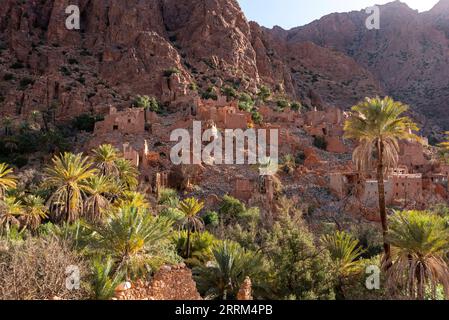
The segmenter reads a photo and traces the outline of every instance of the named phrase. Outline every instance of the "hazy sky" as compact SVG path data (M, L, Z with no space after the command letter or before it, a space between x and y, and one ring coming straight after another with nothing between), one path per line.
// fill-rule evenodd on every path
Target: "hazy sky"
M364 9L375 4L385 4L393 0L238 0L248 19L255 21L264 26L269 27L278 25L288 29L297 26L301 26L330 13L337 12L344 12ZM401 0L412 8L421 11L425 11L431 9L439 0Z

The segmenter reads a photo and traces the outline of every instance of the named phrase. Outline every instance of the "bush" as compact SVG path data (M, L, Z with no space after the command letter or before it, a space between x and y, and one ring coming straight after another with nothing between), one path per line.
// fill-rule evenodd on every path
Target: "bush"
M278 100L277 102L277 106L282 110L284 110L284 109L289 107L290 105L290 104L287 100L283 99L282 100Z
M292 299L305 300L332 299L335 297L334 292L334 276L332 272L332 262L328 251L319 248L315 245L313 235L308 229L305 223L301 218L299 214L292 216L288 214L282 214L278 219L271 231L266 233L266 239L263 245L265 253L272 259L274 268L273 273L274 277L273 288L274 293L277 299Z
M9 73L8 73L6 74L5 74L3 78L5 82L6 81L10 81L14 79L14 75Z
M215 211L207 211L203 216L202 218L206 226L208 226L217 227L219 223L219 216L217 212Z
M303 165L306 158L306 156L304 152L303 151L299 151L296 155L295 160L296 165Z
M237 199L231 196L225 195L220 206L219 211L220 217L223 221L225 225L232 223L241 222L248 223L254 221L258 219L260 215L259 209L255 207L247 209L244 203Z
M72 123L73 127L80 131L93 132L94 130L95 124L99 119L96 117L89 114L83 114L79 116L78 116L74 119Z
M250 112L253 110L255 103L252 98L248 94L244 93L242 93L239 98L239 103L238 105L240 110L248 112Z
M173 75L174 74L179 74L181 73L179 69L175 67L171 68L170 68L164 71L164 75L165 77L169 77Z
M291 109L294 111L299 111L303 109L301 108L303 108L301 104L297 102L295 102L291 104Z
M61 68L59 69L62 74L66 76L70 76L72 74L70 70L65 66L61 66L63 67L59 67Z
M324 150L326 150L327 146L327 143L324 137L319 136L315 136L314 138L313 145L318 148Z
M271 96L271 91L268 87L264 86L261 86L257 95L263 102L267 102L267 101Z
M17 300L45 300L57 297L64 299L81 299L88 298L88 294L84 281L86 273L84 261L74 252L70 250L67 244L55 239L28 239L24 242L14 243L7 243L8 248L4 251L0 251L0 299ZM81 279L81 286L79 290L68 290L66 287L66 281L71 273L66 273L68 266L75 266L79 268Z
M233 98L237 98L237 94L236 90L233 87L227 86L222 89L222 93L229 99Z
M22 62L18 61L14 63L10 66L13 69L20 69L24 68L24 66Z
M252 114L252 119L254 122L255 123L260 125L263 121L263 118L261 114L257 111L253 111Z
M74 64L78 64L78 61L74 58L69 58L68 61L69 64L73 65Z
M20 82L20 87L21 89L25 89L28 85L34 84L34 80L30 78L23 78Z
M206 100L208 99L217 100L218 100L218 96L214 87L209 87L206 91L202 93L202 98Z
M159 103L155 97L143 96L138 95L134 101L134 105L140 108L148 109L149 110L153 112L160 112L160 107Z

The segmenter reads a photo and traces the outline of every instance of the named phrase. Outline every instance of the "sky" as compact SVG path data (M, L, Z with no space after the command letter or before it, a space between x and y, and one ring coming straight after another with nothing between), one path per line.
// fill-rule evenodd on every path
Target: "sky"
M385 4L393 0L238 0L247 18L269 28L278 25L286 29L304 25L322 17L330 13L337 12L359 11L375 4ZM439 0L403 0L401 1L407 3L409 7L419 10L420 12L430 10Z

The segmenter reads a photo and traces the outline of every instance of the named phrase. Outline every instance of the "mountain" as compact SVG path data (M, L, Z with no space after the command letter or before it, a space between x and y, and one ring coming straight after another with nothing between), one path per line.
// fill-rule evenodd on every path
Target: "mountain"
M409 104L417 111L444 127L447 119L444 113L449 94L448 64L449 54L449 11L448 0L443 0L430 11L420 14L397 1L381 7L381 30L368 31L364 26L366 15L363 11L329 15L306 26L289 30L279 28L267 29L246 19L236 0L101 0L32 0L28 1L4 0L0 13L0 114L25 115L33 110L54 111L57 119L66 120L85 112L104 113L111 105L126 106L138 94L153 95L168 106L183 98L230 86L234 87L240 92L256 93L261 84L270 86L275 95L301 101L304 105L320 107L331 105L347 108L366 96L389 94ZM81 12L81 30L69 30L65 27L66 7L70 4L77 4Z
M305 41L311 41L317 45L333 49L353 58L359 65L368 70L381 82L387 94L391 95L395 98L411 105L413 109L439 125L449 129L447 112L449 97L449 18L449 0L442 0L430 11L423 13L419 13L398 1L390 3L380 7L380 30L368 30L365 26L365 21L368 15L364 11L334 14L329 15L308 25L280 33L276 29L271 30L277 37L290 44L301 43Z

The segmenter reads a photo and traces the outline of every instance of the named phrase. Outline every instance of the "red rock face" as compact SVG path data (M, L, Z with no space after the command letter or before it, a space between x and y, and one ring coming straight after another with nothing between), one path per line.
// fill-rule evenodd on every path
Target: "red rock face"
M347 108L366 96L389 94L410 104L417 110L431 117L444 110L449 93L449 75L448 0L444 0L432 11L421 15L401 4L395 3L381 7L381 31L369 31L363 26L367 15L363 12L330 15L307 26L286 31L278 27L269 30L247 21L236 0L132 0L122 1L64 0L28 1L4 0L0 12L0 77L7 80L0 82L0 114L25 115L33 110L54 111L57 118L63 120L88 112L103 113L111 104L117 107L128 106L137 94L154 96L166 104L185 96L196 96L191 84L197 82L200 94L212 86L219 89L227 85L236 87L241 92L255 93L262 84L269 85L273 91L312 106L332 105ZM79 4L81 15L81 31L70 31L65 28L65 8L70 4ZM440 123L446 119L438 115Z
M306 41L311 41L318 45L328 47L350 56L361 66L371 71L382 84L388 94L411 105L414 109L443 126L447 128L447 103L449 96L449 39L449 1L443 0L429 12L420 14L399 2L394 2L380 7L380 30L369 30L363 26L368 15L364 11L339 14L332 14L301 28L297 28L281 34L290 43L302 43ZM279 34L275 29L273 33Z

